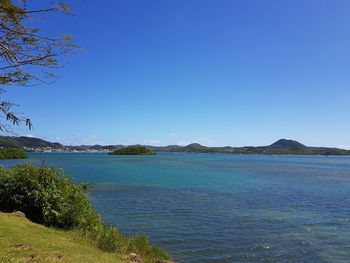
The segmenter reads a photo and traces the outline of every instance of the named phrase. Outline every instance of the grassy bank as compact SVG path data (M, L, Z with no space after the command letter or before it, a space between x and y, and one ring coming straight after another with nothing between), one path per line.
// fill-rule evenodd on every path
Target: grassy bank
M39 224L34 223L26 219L14 214L0 213L0 262L4 263L27 262L58 262L87 263L104 262L125 263L129 262L129 256L125 254L109 253L102 251L82 237L75 231L66 231L49 228Z
M29 220L44 226L37 225L36 230L44 229L53 235L47 238L36 236L37 232L29 233L24 231L31 231L30 221L23 222L28 229L22 226L23 229L14 225L11 232L1 223L0 234L3 241L12 239L19 244L40 241L47 246L65 251L60 244L56 244L56 240L63 241L61 234L65 237L66 245L72 253L66 256L74 255L76 249L70 250L73 243L68 241L67 237L62 234L71 235L75 234L79 242L88 242L93 248L89 252L99 251L94 258L98 258L102 251L110 253L111 257L116 255L129 255L134 252L145 263L153 263L159 259L170 259L169 255L157 246L149 242L146 236L140 236L128 237L121 233L114 227L103 221L100 215L95 213L91 205L90 198L87 192L88 184L75 184L71 182L71 178L66 176L61 169L56 169L48 167L37 167L32 164L24 164L6 169L0 168L0 211L7 213L15 211L23 211ZM3 214L9 225L14 215ZM110 261L73 261L66 262L112 262ZM17 219L12 222L21 223ZM11 245L5 244L9 250ZM34 259L37 252L33 251ZM38 243L38 248L44 247ZM32 240L26 241L27 236ZM12 262L8 261L0 260L0 262ZM23 256L19 255L17 260ZM52 228L42 228L46 226Z

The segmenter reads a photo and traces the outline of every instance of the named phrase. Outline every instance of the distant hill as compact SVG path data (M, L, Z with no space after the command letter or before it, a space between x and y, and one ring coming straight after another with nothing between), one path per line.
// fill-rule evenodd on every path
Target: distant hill
M293 140L281 139L274 143L264 148L273 149L304 149L308 147L298 142Z
M305 155L350 155L350 150L338 149L339 148L317 147L309 147L293 140L281 139L267 146L257 146L233 147L229 146L221 147L210 147L201 145L197 143L193 143L186 146L173 145L165 146L133 145L137 147L144 147L153 152L167 152L190 153L214 153L237 154L282 154ZM110 152L127 147L123 145L106 145L108 146L97 145L65 146L59 143L52 143L38 138L26 137L0 136L0 147L5 148L16 148L34 150L40 151L44 148L51 148L57 151L101 151Z
M183 148L183 146L176 145L160 146L154 146L144 145L145 147L154 152L175 152Z
M320 147L309 147L302 144L296 141L292 140L285 139L281 139L268 146L262 146L254 147L256 146L234 147L229 146L221 147L209 147L201 145L197 143L190 144L186 146L170 146L161 147L145 146L148 148L155 151L160 152L168 152L191 153L215 153L238 154L281 154L304 155L350 155L350 151L348 150L334 148Z
M139 146L130 146L123 148L107 153L110 155L154 155L157 154L151 151L145 147Z
M63 145L59 143L53 143L46 141L42 139L29 137L21 136L22 137L6 136L0 136L0 147L7 148L42 148L49 147L57 149L63 147Z
M201 144L195 143L191 143L193 144L190 144L182 148L182 151L187 152L195 152L193 153L200 152L206 152L208 151L208 147L200 145Z

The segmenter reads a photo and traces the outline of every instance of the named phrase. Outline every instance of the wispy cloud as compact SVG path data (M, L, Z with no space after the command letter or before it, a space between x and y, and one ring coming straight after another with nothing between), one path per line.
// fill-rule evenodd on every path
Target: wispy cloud
M168 135L171 136L176 136L176 133L172 132Z

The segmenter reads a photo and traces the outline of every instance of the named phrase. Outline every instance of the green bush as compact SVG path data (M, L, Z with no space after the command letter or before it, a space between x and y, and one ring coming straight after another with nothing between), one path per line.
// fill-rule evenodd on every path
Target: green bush
M36 167L32 164L23 164L23 165L12 167L5 170L0 168L0 210L4 212L11 212L15 210L19 210L25 213L28 219L41 224L65 229L84 228L88 228L100 223L100 217L96 215L91 207L89 197L84 191L82 185L73 184L70 178L64 175L62 170L58 170L47 167Z

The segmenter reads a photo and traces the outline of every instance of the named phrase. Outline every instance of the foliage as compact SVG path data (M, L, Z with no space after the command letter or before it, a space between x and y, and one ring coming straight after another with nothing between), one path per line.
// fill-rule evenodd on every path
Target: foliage
M28 158L27 154L22 151L23 150L17 149L2 149L4 148L0 149L0 159L24 159Z
M117 230L116 228L108 226L105 226L101 228L97 241L98 247L105 251L109 252L113 252L117 251L118 247L119 244L119 247L124 239L124 238Z
M157 245L154 245L149 242L147 237L145 235L141 235L133 238L128 241L128 246L127 248L129 252L135 251L136 253L137 254L146 259L147 262L153 262L158 259L171 259L170 255L164 251L160 249Z
M66 229L81 228L86 228L99 222L99 216L95 215L91 207L89 198L80 185L72 184L70 178L66 177L61 170L57 170L46 167L42 167L38 168L31 164L26 164L9 168L6 170L0 169L0 207L3 212L10 212L17 210L24 212L29 219L35 222L49 226L53 226Z
M127 147L120 149L114 151L109 153L111 155L152 155L157 154L150 151L150 150L144 147L140 146L130 146L128 147Z
M35 21L31 18L37 14L61 11L68 14L69 8L65 3L60 3L56 6L49 8L38 10L31 10L28 1L19 1L15 3L11 0L0 0L0 85L4 88L0 88L0 95L5 91L4 87L9 86L28 86L42 82L46 83L55 76L46 69L61 67L56 57L63 54L70 53L73 49L78 47L71 43L71 36L65 35L57 38L53 38L40 34L40 30L29 25ZM3 114L2 118L17 125L23 121L30 129L32 125L30 119L21 116L10 109L16 104L3 100L0 104L0 110ZM1 122L0 127L0 131L11 131L11 126Z
M154 262L155 259L170 259L169 255L149 242L146 237L142 236L129 239L122 234L114 227L105 224L99 215L94 212L91 206L90 199L85 190L89 187L85 184L73 184L70 178L64 175L62 170L54 169L47 167L36 167L32 164L24 164L6 169L0 168L0 211L5 212L21 211L25 213L28 219L38 223L67 230L72 229L76 230L102 250L107 252L130 253L136 253L143 258L145 262Z
M116 228L108 226L104 226L101 230L100 235L98 239L98 247L105 251L109 252L126 253L135 253L139 256L143 258L147 262L153 262L158 259L171 259L170 255L166 252L160 249L157 245L151 244L146 236L144 235L128 238L119 232Z

